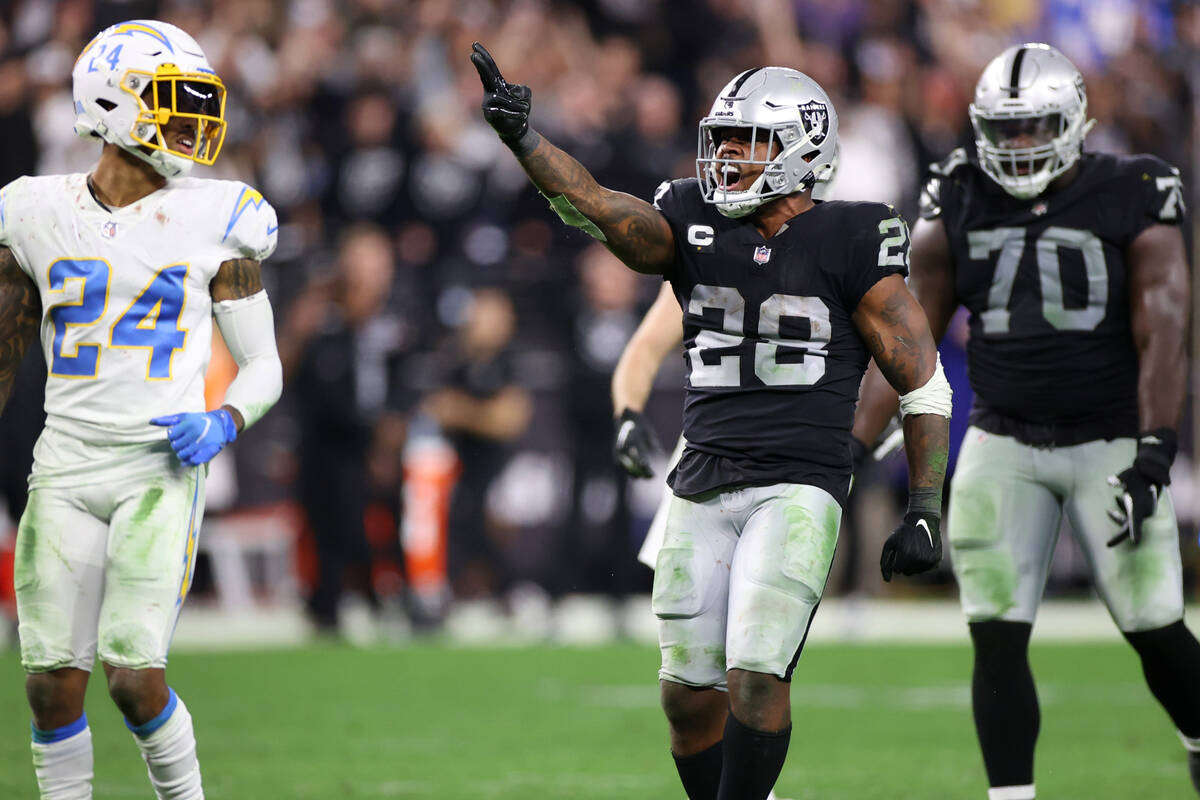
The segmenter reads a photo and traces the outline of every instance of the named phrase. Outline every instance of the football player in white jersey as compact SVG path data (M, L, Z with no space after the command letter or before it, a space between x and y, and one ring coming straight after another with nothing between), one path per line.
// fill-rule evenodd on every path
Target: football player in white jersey
M277 216L261 194L243 183L187 177L193 163L211 164L219 154L225 131L225 88L193 38L173 25L140 19L108 27L84 48L73 69L76 133L104 144L92 173L21 178L0 189L0 411L11 390L14 373L28 343L39 333L47 364L46 425L36 446L27 508L19 524L15 573L21 653L32 716L33 760L41 798L91 798L92 744L84 707L85 687L95 659L102 661L110 692L143 755L157 798L203 798L191 716L163 676L169 645L190 582L204 499L205 463L275 404L282 386L271 308L261 283L260 262L275 250ZM240 369L220 409L206 413L203 392L214 318Z

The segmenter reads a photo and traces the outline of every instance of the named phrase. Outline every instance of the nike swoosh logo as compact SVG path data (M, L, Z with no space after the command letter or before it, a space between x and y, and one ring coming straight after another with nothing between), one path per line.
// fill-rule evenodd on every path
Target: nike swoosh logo
M919 519L917 523L916 522L916 527L924 529L927 535L931 549L933 549L934 545L932 537L931 531L927 523L924 519Z
M198 440L204 438L207 434L211 427L212 423L211 418L205 418L205 426L198 438Z
M1143 436L1140 442L1145 444L1156 445L1164 443L1159 437L1151 435Z

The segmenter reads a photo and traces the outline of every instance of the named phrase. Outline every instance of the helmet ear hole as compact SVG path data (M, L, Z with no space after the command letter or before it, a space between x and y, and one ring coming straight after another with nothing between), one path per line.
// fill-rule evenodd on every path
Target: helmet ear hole
M110 111L116 108L116 103L103 98L99 98L94 102L106 111Z

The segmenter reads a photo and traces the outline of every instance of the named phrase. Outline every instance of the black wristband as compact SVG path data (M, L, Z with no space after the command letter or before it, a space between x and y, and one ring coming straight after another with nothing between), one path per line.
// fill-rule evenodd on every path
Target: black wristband
M1137 453L1133 467L1160 487L1170 485L1170 469L1176 455L1178 446L1178 437L1176 432L1169 428L1163 427L1139 434Z
M908 512L936 518L940 520L941 516L942 494L940 490L932 488L917 488L909 490L908 505Z
M505 145L512 151L514 155L520 158L532 153L542 138L531 126L527 125L525 129L519 136L511 138L501 138Z

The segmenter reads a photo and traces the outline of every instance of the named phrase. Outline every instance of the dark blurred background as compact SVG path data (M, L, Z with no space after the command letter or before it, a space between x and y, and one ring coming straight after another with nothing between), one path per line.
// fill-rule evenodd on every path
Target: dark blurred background
M167 20L195 36L229 89L228 134L218 165L194 175L245 180L260 189L280 213L279 247L263 271L275 310L287 383L281 404L214 464L197 592L233 609L268 599L301 601L317 630L336 630L344 591L382 612L395 610L418 627L437 628L451 600L498 602L515 614L578 592L616 599L649 591L650 572L632 560L663 489L660 480L627 482L611 464L608 383L618 355L658 288L655 279L632 274L584 234L560 224L479 115L480 85L467 57L473 40L484 41L509 79L532 86L534 125L611 187L649 199L660 180L694 174L696 124L721 86L740 70L765 64L793 66L813 76L832 96L840 116L840 169L831 197L891 201L912 221L925 166L972 140L966 108L982 67L1010 43L1044 40L1062 49L1085 74L1094 128L1087 149L1154 153L1180 167L1189 187L1196 186L1196 99L1200 86L1200 7L1163 0L638 0L0 0L0 186L20 175L88 171L100 148L74 135L70 72L78 52L101 27L133 17ZM864 597L881 593L876 548L895 521L906 472L893 458L878 465L856 487L854 525L844 532L830 592ZM40 407L40 354L32 355L0 427L0 476L9 517L17 517ZM1196 575L1198 498L1190 444L1177 462L1174 488L1190 589ZM682 359L672 358L659 374L648 412L666 443L680 428ZM1070 594L1086 585L1086 565L1064 535L1048 591ZM962 354L965 325L957 324L942 348L960 411L970 403ZM216 403L234 368L218 346L210 375L210 402ZM926 581L892 591L952 596L946 567Z

